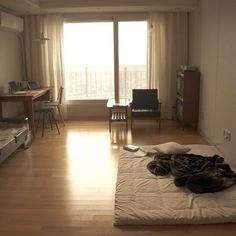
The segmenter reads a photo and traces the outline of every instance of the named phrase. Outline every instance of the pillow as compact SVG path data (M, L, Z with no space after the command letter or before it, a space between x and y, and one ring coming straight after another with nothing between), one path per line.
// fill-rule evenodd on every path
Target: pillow
M168 142L166 143L160 144L153 147L153 149L157 151L157 153L162 155L163 154L182 154L187 152L191 150L188 146L179 144L180 143L172 142Z

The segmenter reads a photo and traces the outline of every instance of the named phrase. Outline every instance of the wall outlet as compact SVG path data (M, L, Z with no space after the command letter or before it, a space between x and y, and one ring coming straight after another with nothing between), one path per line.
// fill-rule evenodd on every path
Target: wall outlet
M229 130L225 128L223 130L223 135L226 141L229 142L231 141L231 134L230 130Z

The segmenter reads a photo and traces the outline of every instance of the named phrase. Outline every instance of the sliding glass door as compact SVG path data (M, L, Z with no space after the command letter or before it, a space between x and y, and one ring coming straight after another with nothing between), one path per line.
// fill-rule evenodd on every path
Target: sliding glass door
M119 22L119 98L131 98L132 94L132 89L139 88L147 88L147 27L147 21L140 21L130 22L124 21L126 22Z
M147 21L122 21L116 22L91 22L69 23L64 23L64 46L65 62L66 100L102 100L115 97L115 93L120 98L131 98L132 88L147 88L146 64L147 40ZM118 66L114 66L117 62Z
M65 24L64 29L64 40L65 62L66 98L68 100L95 100L104 99L114 96L114 71L113 60L114 56L113 31L113 22L93 22L91 23L75 23Z

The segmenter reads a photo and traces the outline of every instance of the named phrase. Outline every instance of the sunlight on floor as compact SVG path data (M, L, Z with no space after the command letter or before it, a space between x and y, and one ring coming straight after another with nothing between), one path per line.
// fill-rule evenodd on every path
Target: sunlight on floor
M110 136L108 132L94 132L80 131L78 132L70 131L67 136L67 140L68 172L68 178L74 180L69 182L68 188L70 195L76 194L80 192L86 193L86 195L92 193L91 198L93 198L95 194L97 199L102 194L104 198L104 193L110 196L114 191L114 184L116 176L116 166L114 163L114 158L111 153L112 149L110 147Z

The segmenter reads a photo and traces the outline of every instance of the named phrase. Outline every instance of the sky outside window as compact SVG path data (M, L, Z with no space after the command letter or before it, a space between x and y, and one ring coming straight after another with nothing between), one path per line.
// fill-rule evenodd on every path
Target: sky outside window
M119 57L119 91L120 97L130 97L133 88L146 88L147 84L146 72L147 46L147 21L138 21L132 22L119 22L118 26L118 41L119 55L114 55L114 41L113 22L96 22L68 23L64 24L64 50L66 93L66 100L89 99L106 99L114 97L114 61L115 57Z

